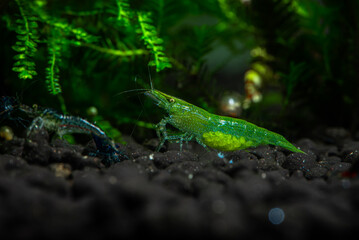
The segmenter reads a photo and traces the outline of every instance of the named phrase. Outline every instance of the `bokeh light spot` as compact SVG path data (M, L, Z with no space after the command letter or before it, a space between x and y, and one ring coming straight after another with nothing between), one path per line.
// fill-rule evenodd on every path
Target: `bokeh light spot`
M269 221L273 224L278 225L282 223L284 221L285 215L284 211L280 208L273 208L269 211L268 215Z

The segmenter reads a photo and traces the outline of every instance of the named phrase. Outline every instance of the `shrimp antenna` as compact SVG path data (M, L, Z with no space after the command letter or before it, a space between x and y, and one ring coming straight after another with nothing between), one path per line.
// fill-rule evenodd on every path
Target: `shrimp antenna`
M148 91L148 89L133 89L129 90L123 91L114 95L113 96L113 97L121 95L127 93L131 92L135 92Z
M148 65L148 71L150 83L151 90L154 90L152 80L150 71L150 67Z

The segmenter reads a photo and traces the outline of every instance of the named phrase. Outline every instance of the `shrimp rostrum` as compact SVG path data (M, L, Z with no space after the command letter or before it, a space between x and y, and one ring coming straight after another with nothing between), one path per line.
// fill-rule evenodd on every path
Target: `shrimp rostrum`
M212 114L183 100L169 95L154 89L145 92L145 95L151 98L159 107L164 109L168 113L167 117L163 118L157 126L157 134L161 140L159 145L157 151L161 148L166 141L179 141L181 149L183 141L187 142L191 140L195 140L205 148L209 147L221 151L231 151L240 150L261 145L265 145L269 144L282 147L293 152L305 153L288 141L281 135L255 125L244 120ZM181 134L171 135L167 133L166 125L169 124L181 131Z

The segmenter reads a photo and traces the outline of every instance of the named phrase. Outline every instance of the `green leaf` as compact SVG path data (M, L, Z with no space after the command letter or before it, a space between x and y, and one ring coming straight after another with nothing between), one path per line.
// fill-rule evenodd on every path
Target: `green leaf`
M26 71L26 68L24 67L13 67L12 70L16 72L21 72Z
M15 45L11 47L14 48L12 49L18 52L22 52L26 50L26 47L22 46Z
M20 75L18 75L20 79L30 79L34 78L31 76L36 74L30 74L28 71L24 70L23 71L18 74Z
M15 61L16 60L19 60L26 59L26 55L24 54L18 54L14 56Z

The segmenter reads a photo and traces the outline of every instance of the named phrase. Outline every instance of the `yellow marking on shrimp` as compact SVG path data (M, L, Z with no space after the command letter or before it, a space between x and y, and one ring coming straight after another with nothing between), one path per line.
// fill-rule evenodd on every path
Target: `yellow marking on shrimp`
M252 141L246 141L244 137L243 136L238 138L238 137L228 134L226 134L218 131L216 132L208 132L203 134L202 136L205 144L209 146L210 147L223 151L231 151L248 148L249 147L254 145Z

